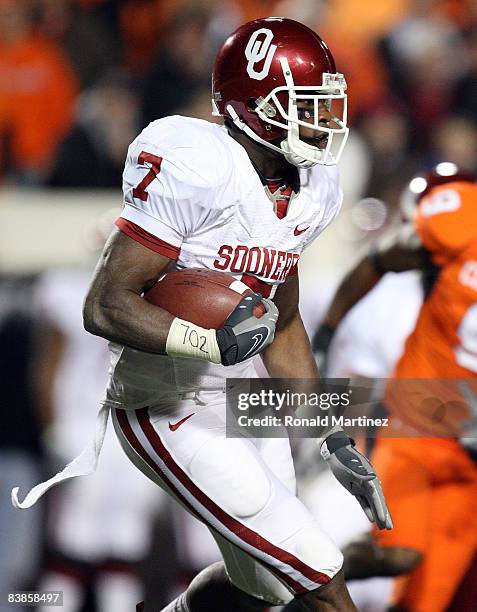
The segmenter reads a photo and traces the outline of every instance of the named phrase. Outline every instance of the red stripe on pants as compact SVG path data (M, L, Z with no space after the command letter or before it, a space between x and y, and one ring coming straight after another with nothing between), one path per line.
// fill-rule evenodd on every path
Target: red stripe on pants
M185 488L221 523L238 537L251 546L264 552L296 570L311 581L321 585L326 584L332 579L328 576L308 566L291 553L276 546L229 515L212 500L203 493L175 461L169 451L165 448L159 435L150 422L147 408L137 411L138 422L151 445L164 463ZM292 588L298 593L308 592L308 589L299 584L290 577L285 574L280 577L287 580L291 587L290 580L294 583ZM275 572L280 571L274 568Z

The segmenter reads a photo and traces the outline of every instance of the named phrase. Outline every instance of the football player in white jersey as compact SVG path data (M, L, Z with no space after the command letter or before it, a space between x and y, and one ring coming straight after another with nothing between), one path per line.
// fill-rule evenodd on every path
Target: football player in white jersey
M205 569L167 610L195 612L206 610L261 610L300 597L306 609L354 610L340 574L342 559L337 547L324 535L296 496L288 440L225 439L224 378L255 376L251 356L261 351L267 369L273 377L316 378L318 374L298 310L298 281L296 265L302 251L337 215L342 199L336 163L347 135L345 80L336 70L330 51L320 38L306 27L286 19L272 18L245 24L230 36L218 53L213 76L213 103L215 112L225 117L225 127L182 117L170 117L151 123L130 146L124 174L125 208L103 254L85 304L86 329L111 340L114 364L107 395L116 429L124 449L135 464L209 526L220 547L225 563ZM265 297L267 313L257 320L249 307L236 310L220 331L195 328L206 344L200 353L183 333L182 321L143 300L140 295L166 270L199 267L228 271ZM329 431L321 447L341 482L359 494L369 516L384 528L392 524L371 465L353 449L352 441L341 431ZM265 339L252 349L257 328Z
M257 611L298 599L306 610L355 611L341 575L342 555L296 496L293 466L288 439L225 438L225 379L255 376L252 357L260 352L271 377L316 379L319 375L298 309L297 263L301 253L339 213L342 197L336 164L346 139L346 85L326 44L310 29L289 19L269 18L247 23L233 33L218 52L213 75L213 108L224 120L224 126L178 116L164 118L148 125L129 148L124 175L125 207L101 258L85 302L84 317L86 329L111 341L112 364L106 402L123 448L135 465L209 527L225 561L207 568L195 578L185 593L164 609L168 612ZM166 271L193 267L226 271L263 296L267 312L258 320L251 311L261 295L242 301L219 331L203 328L184 322L140 297ZM379 483L370 463L355 450L351 439L336 427L321 438L321 452L339 481L358 498L369 519L382 528L393 527ZM190 341L192 329L201 337L200 350ZM257 330L263 338L256 347Z

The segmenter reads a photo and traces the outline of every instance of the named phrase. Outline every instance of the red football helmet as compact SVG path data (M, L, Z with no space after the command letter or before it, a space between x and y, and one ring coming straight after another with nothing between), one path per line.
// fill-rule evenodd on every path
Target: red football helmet
M299 167L309 167L317 163L328 165L335 164L339 159L348 135L347 120L346 82L342 74L336 72L334 59L326 44L319 36L306 26L290 19L273 17L252 21L241 26L226 40L217 55L212 78L212 98L213 114L228 117L240 129L251 138L269 148L282 153L289 162ZM313 138L321 138L323 147L315 146L300 138L300 127L312 130ZM331 117L326 126L320 120L323 104Z
M400 204L401 211L404 219L411 219L418 204L433 188L446 183L463 181L466 182L476 182L476 176L469 172L461 170L454 162L441 162L434 167L428 172L415 176L401 195Z

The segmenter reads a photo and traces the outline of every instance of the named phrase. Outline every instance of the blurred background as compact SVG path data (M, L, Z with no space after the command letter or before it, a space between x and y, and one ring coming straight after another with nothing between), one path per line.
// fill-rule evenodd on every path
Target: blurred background
M81 304L98 254L121 209L121 177L127 146L148 122L175 113L210 120L210 75L215 53L228 34L245 21L266 16L287 16L308 24L326 40L348 82L351 136L340 165L345 195L344 212L307 253L301 263L302 310L308 330L313 333L342 274L381 234L400 221L399 197L412 176L442 161L453 161L466 171L477 172L477 2L473 0L383 0L366 3L343 0L0 0L0 373L3 391L0 403L0 592L36 588L65 591L65 612L130 612L146 592L158 610L188 583L193 574L218 556L210 538L126 462L112 434L107 438L97 474L52 491L40 505L27 511L14 510L8 502L12 486L20 486L23 492L73 458L90 438L107 373L107 343L82 331ZM301 486L312 507L330 484L308 485L313 478L305 468L300 471ZM347 520L354 533L367 529L359 510L351 503ZM362 604L361 610L384 610L378 604ZM337 533L335 538L345 545L347 534Z

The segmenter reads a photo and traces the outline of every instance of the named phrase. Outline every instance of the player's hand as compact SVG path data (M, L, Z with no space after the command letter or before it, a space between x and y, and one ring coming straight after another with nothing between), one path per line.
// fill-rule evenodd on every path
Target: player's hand
M393 529L392 519L387 506L380 482L370 462L354 448L355 444L344 432L340 431L329 435L321 445L320 450L321 455L328 463L335 477L350 493L356 497L370 522L375 522L379 529Z
M315 334L312 341L312 348L316 363L320 371L321 376L323 376L326 370L326 363L328 351L330 345L335 331L333 327L325 323L322 323Z
M222 365L234 365L259 353L274 340L275 328L278 317L278 309L270 299L264 298L258 293L244 297L227 319L223 328L217 330L216 336L222 359ZM260 318L254 315L254 308L261 302L267 311Z

